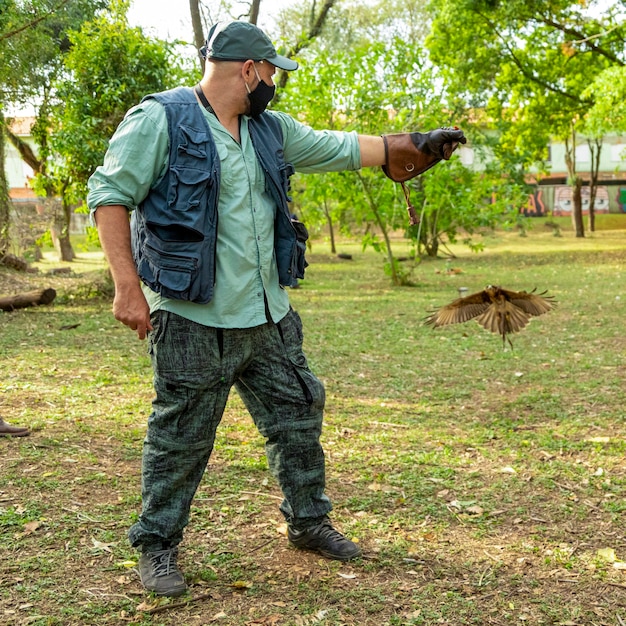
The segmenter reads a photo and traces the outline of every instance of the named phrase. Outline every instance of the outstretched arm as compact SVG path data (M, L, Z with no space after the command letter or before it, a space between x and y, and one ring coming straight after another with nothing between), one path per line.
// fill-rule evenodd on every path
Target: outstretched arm
M142 290L132 255L130 228L127 208L121 205L99 206L95 213L95 218L101 243L110 268L115 286L115 295L113 305L113 313L116 319L137 332L138 339L145 339L148 330L152 330L149 307Z
M385 164L385 149L383 137L381 136L359 135L358 137L361 155L362 167L366 167L381 166Z

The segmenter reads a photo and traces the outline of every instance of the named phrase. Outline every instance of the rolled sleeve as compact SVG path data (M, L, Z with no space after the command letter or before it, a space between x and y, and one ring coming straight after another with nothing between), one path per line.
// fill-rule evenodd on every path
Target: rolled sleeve
M87 203L92 217L98 207L110 205L121 205L133 210L147 195L150 189L162 176L165 172L168 160L169 144L166 115L162 106L154 100L149 100L130 110L115 132L111 139L102 165L97 168L88 181Z

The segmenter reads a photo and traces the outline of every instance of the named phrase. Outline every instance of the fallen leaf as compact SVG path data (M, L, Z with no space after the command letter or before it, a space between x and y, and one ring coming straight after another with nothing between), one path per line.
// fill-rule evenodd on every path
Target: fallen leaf
M268 626L274 626L279 623L283 616L276 614L271 615L260 618L256 618L251 621L246 622L246 626L255 626L259 625Z
M473 505L477 501L473 500L462 501L456 500L454 500L449 503L449 506L459 509L465 508Z
M603 548L597 550L597 555L601 558L611 563L613 563L617 560L614 549L610 548Z
M502 468L501 467L500 473L516 474L516 470L513 468L509 466L507 466Z
M24 534L31 534L35 532L41 525L41 521L33 521L26 523L24 526Z
M237 580L232 583L231 586L236 589L248 589L252 587L254 585L250 582L241 580Z
M95 550L96 549L103 550L107 552L112 553L111 546L117 545L116 544L116 542L107 543L101 542L95 539L96 538L91 538L92 543Z
M357 575L355 574L346 574L339 572L338 571L338 575L343 578L346 579L353 579L357 578Z
M477 505L472 506L468 507L464 510L471 515L476 515L478 516L483 514L484 510L483 508Z
M626 562L621 561L617 561L613 563L613 568L620 570L626 570Z

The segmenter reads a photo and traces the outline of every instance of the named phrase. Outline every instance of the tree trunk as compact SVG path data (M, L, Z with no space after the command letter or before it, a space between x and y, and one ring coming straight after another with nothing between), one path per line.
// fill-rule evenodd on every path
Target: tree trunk
M584 238L584 225L582 213L582 204L581 197L582 179L577 175L576 168L576 157L575 153L576 147L576 132L572 124L571 137L565 137L565 160L568 172L568 182L572 188L573 203L572 214L572 222L575 232L577 238Z
M584 229L584 223L582 211L582 180L580 177L576 177L573 182L572 188L573 202L573 206L572 219L576 238L585 238Z
M327 201L328 200L324 199L324 212L326 217L329 230L329 234L331 246L331 253L336 254L336 246L334 232L334 227L332 217L329 210Z
M197 51L202 73L204 74L205 64L205 60L202 56L199 51L205 42L205 37L203 31L202 21L199 4L199 0L189 0L190 12L193 31L193 38Z
M5 120L2 109L2 105L0 103L0 258L8 253L10 244L9 230L10 220L10 204L9 189L6 174L5 131Z
M47 288L10 296L0 297L0 310L5 311L10 311L33 306L46 305L52 302L56 296L56 291L51 288Z
M70 238L71 208L64 198L64 194L62 194L63 199L61 203L61 212L55 211L54 216L54 222L51 229L51 233L53 244L59 256L59 260L69 262L73 261L75 257Z
M260 0L252 0L250 14L249 18L249 22L256 25L258 23L258 19L260 6Z
M429 238L430 242L429 246L427 249L429 257L435 258L438 256L439 240L439 233L437 224L438 218L438 210L430 217L430 234Z
M588 144L590 149L591 161L589 195L588 228L590 232L595 232L595 202L598 186L599 173L602 145L602 139L597 138L592 140L588 139Z
M42 162L35 154L30 145L18 136L13 133L7 125L5 127L7 138L19 153L22 160L33 169L36 174L42 171Z
M291 58L299 54L301 50L310 45L320 34L326 21L329 12L333 7L337 0L324 0L318 15L315 17L315 12L316 2L312 3L312 11L310 27L308 32L303 34L293 47L289 50L285 56ZM275 105L281 97L281 92L285 87L288 81L289 71L280 70L275 81L277 88L277 93L273 101Z
M401 281L397 271L396 263L394 259L391 247L391 241L384 221L381 217L377 209L377 205L363 176L357 171L357 176L359 177L371 210L375 217L378 226L382 232L385 243L387 258L389 264L392 282L395 285L400 285Z

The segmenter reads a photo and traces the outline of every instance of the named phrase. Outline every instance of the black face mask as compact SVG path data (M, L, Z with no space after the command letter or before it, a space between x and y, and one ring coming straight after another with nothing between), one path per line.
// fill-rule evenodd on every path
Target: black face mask
M276 88L265 83L260 77L255 66L255 72L259 81L259 83L255 89L250 91L248 87L248 96L250 103L250 111L249 115L254 118L258 117L266 110L267 106L274 96Z

